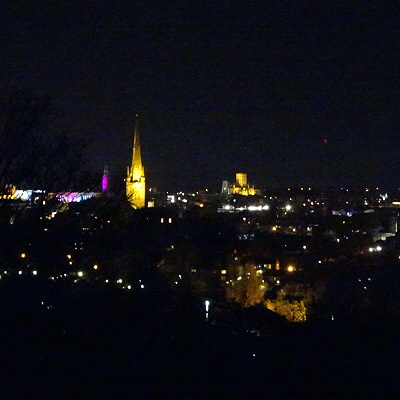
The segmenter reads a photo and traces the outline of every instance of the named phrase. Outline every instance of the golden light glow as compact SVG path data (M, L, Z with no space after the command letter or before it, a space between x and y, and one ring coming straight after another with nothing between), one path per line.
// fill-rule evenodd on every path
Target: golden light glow
M96 264L92 267L96 270L98 269L98 265Z
M67 257L69 259L73 258L72 257L71 254L68 254Z
M287 271L290 272L294 272L295 271L295 267L291 265L290 264L287 268Z
M141 152L139 136L137 119L136 119L132 160L131 166L127 168L126 187L126 195L128 200L134 209L145 207L145 196L146 192L144 167L143 166L141 156Z
M21 258L26 258L26 253L22 253L21 256Z
M247 178L247 174L243 173L236 173L236 180L234 184L229 187L229 189L230 193L235 194L239 194L245 196L253 196L259 194L260 194L260 190L255 188L254 186L248 184Z

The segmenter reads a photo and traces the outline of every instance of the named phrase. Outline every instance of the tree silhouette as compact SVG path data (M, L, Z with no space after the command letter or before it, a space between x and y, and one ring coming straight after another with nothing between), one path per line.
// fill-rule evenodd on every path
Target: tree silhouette
M82 168L84 163L82 142L74 139L69 135L56 127L56 122L60 119L61 115L56 109L50 97L46 95L40 95L26 89L10 88L0 92L0 187L3 191L11 185L23 188L50 190L68 190L72 184L82 172Z

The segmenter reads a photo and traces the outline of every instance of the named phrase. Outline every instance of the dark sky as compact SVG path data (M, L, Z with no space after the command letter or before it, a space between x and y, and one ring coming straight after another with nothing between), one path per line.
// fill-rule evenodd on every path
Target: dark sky
M399 133L400 10L397 2L359 2L359 6L327 1L240 1L189 2L185 1L147 2L145 6L133 1L54 1L43 2L9 1L0 6L0 81L33 88L51 95L64 111L68 123L80 135L94 140L90 153L93 167L101 172L104 163L115 173L120 172L130 163L134 113L140 113L142 120L142 153L149 185L171 190L182 189L219 188L223 179L233 180L236 172L247 172L250 181L259 186L320 185L325 181L337 185L383 185L400 186Z

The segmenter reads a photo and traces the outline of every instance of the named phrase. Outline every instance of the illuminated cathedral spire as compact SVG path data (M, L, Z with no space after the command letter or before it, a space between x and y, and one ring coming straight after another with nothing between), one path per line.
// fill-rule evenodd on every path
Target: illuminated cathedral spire
M128 200L134 208L141 208L145 207L145 179L144 168L142 163L139 133L138 124L138 115L136 115L135 122L135 126L133 146L133 150L131 167L128 167L127 171L126 186L126 194Z

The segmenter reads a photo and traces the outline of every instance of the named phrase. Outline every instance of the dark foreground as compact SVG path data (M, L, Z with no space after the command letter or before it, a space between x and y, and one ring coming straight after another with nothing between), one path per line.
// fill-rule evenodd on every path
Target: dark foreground
M124 291L107 285L99 286L86 283L49 283L22 279L16 280L9 279L0 284L0 313L1 319L0 350L2 398L95 398L120 399L154 398L177 399L207 398L269 398L279 396L283 398L343 398L343 396L385 398L400 393L400 330L395 321L375 322L324 321L301 325L288 324L275 315L256 307L245 310L217 303L213 304L206 322L202 300L187 295L175 296L163 289L155 291Z

